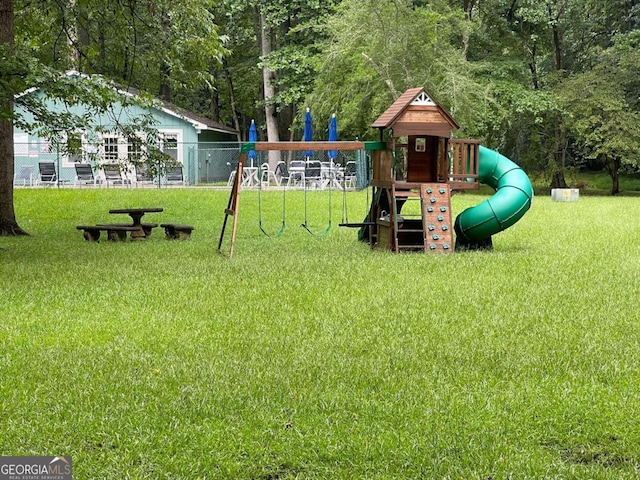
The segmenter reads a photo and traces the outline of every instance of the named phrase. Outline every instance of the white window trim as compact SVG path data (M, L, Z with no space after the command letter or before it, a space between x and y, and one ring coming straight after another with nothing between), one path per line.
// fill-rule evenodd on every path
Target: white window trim
M63 148L60 148L59 156L61 164L61 168L73 168L76 163L88 163L84 155L92 150L91 149L87 142L86 135L86 131L77 131L73 134L80 134L80 139L81 143L80 152L81 161L77 162L71 161L71 158L67 152L65 152ZM68 140L66 132L61 132L60 145L65 145ZM59 154L54 149L53 153Z
M182 146L183 144L183 131L179 129L158 129L158 133L162 135L173 136L176 138L176 148L177 152L176 159L178 163L184 165L183 150Z
M126 161L127 157L126 155L123 155L123 150L122 146L126 146L126 144L123 140L122 136L116 133L107 133L109 132L100 134L100 139L98 148L100 159L99 163L119 163ZM116 139L116 143L118 147L117 160L114 162L111 161L111 159L107 160L105 148L106 146L105 140L108 139L112 139L112 138Z
M14 133L14 156L29 156L29 133Z

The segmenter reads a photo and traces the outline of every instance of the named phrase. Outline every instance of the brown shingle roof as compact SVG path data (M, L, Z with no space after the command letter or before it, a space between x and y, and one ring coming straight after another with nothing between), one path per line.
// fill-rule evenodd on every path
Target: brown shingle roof
M385 128L389 127L397 117L424 89L422 88L414 88L406 90L383 114L382 113L372 125L372 128Z
M458 124L442 106L422 87L407 89L385 112L381 114L371 126L374 128L389 128L398 118L423 91L431 98L443 115L453 128L459 128Z

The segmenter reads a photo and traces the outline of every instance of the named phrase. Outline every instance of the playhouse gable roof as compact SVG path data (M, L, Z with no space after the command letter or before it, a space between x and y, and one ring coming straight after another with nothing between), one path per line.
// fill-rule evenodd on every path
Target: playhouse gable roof
M442 107L423 87L408 89L372 124L372 128L391 128L395 137L407 135L415 135L424 134L451 137L451 129L458 129L459 125L443 107Z

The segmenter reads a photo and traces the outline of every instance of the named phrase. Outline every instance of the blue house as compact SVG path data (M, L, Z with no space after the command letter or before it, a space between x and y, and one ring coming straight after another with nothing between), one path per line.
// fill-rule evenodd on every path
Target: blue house
M158 102L156 107L143 108L139 106L113 104L109 114L90 117L86 130L76 131L72 135L62 132L56 143L19 128L14 128L15 186L37 185L41 183L38 164L42 162L54 163L59 181L64 184L73 184L76 179L76 163L91 163L98 181L106 180L102 166L118 163L122 172L123 184L135 185L137 181L135 169L132 162L141 157L141 149L145 148L144 143L131 143L122 135L115 132L116 119L122 125L141 115L153 116L152 128L157 131L158 146L162 152L170 156L182 166L184 184L196 184L200 182L204 165L209 169L211 157L211 145L226 142L236 150L239 138L237 130L165 102ZM81 115L88 112L81 106L67 107L59 103L47 101L48 108L55 113L67 111ZM59 146L72 143L80 153L66 154L67 149ZM22 95L43 95L36 89L22 93ZM219 166L221 179L226 173L226 165ZM24 117L31 120L30 113L22 111ZM20 102L16 101L16 111L20 110ZM126 95L135 95L129 92L120 92ZM75 71L69 75L78 75ZM198 158L205 155L206 159Z

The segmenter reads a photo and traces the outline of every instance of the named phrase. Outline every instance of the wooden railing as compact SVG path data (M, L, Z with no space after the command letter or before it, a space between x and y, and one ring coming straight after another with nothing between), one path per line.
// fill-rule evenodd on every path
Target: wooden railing
M448 182L453 190L476 189L479 187L478 177L479 159L479 151L480 141L471 139L450 139L450 146L448 172Z

